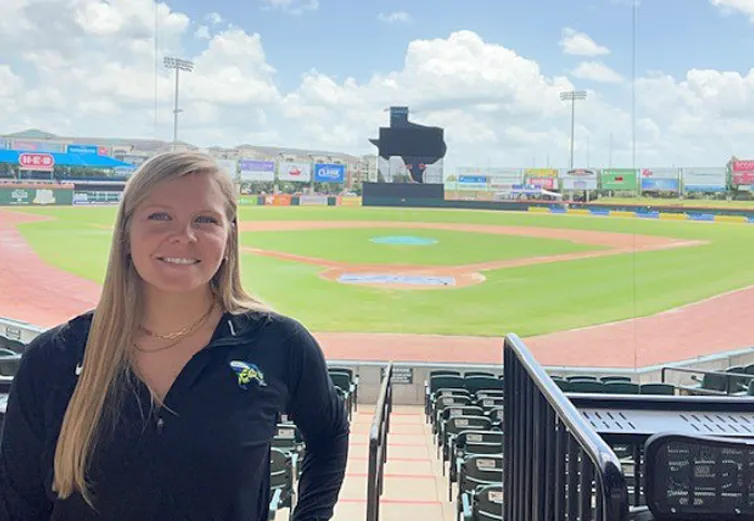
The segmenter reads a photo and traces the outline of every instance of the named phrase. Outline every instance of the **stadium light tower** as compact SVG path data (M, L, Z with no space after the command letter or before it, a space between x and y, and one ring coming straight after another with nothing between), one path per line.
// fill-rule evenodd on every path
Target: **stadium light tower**
M570 152L570 169L573 169L574 163L574 140L575 118L575 105L577 100L585 100L587 96L586 91L569 91L565 92L561 92L560 97L562 101L571 101L571 129Z
M194 63L188 60L172 57L164 57L164 66L168 69L175 69L175 93L174 97L173 144L173 149L175 150L177 146L178 120L178 114L182 111L179 108L179 79L180 71L188 72L192 72L194 67Z

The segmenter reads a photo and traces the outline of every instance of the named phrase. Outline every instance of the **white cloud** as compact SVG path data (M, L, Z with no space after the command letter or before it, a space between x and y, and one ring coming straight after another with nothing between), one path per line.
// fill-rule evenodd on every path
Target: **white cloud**
M224 20L222 16L218 13L214 12L212 12L207 15L206 14L205 20L212 25L217 25L223 22Z
M209 40L211 37L208 26L202 25L197 28L197 30L193 33L196 38Z
M610 50L606 47L599 45L588 35L582 32L579 32L571 28L564 28L562 31L562 38L559 44L565 54L584 56L596 56L610 54Z
M721 9L724 13L729 14L736 12L739 12L747 16L754 22L754 1L750 0L709 0L713 5Z
M263 9L277 9L295 15L300 15L308 11L316 11L319 7L319 0L259 0L262 5Z
M7 50L0 59L0 133L12 132L34 127L67 136L152 137L171 139L174 78L160 63L166 53L195 61L195 71L181 75L179 138L201 146L251 144L329 149L360 154L375 151L368 139L389 121L383 109L393 104L409 105L413 122L444 126L449 149L446 165L538 166L567 164L570 133L570 105L559 100L559 92L575 88L568 77L550 74L533 59L502 45L490 43L471 31L457 31L442 38L413 40L406 48L405 58L394 67L361 81L345 76L340 80L314 69L304 73L298 86L282 90L276 79L276 67L286 63L270 63L261 37L236 27L221 29L209 19L195 20L160 3L157 8L148 0L46 0L57 14L56 24L45 25L46 14L24 8L28 0L1 0L0 5L0 48L15 52L8 60ZM655 70L637 81L637 159L646 164L694 164L720 165L733 153L743 157L754 153L754 125L748 116L754 111L754 74L695 69L678 78ZM607 163L611 140L613 165L631 164L630 92L621 86L603 93L604 85L595 83L586 100L577 105L575 160L585 162L588 144L593 166ZM605 82L610 74L594 75L598 67L581 65L575 70ZM155 11L158 16L158 60L155 66L153 30ZM181 45L185 40L200 50L191 53ZM323 56L321 67L333 67Z
M587 80L603 83L619 83L623 81L622 76L612 69L603 63L598 61L581 62L571 73L574 77Z
M386 14L381 12L378 16L378 20L388 23L409 23L412 19L408 12L402 11L396 11Z

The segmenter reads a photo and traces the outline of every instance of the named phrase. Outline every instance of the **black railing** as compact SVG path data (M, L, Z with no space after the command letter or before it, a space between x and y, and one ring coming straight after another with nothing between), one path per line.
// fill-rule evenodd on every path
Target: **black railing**
M661 381L665 383L667 373L672 371L677 372L695 375L709 376L712 382L722 384L717 386L723 389L706 388L701 386L706 382L700 382L700 386L693 386L677 385L676 388L697 394L716 395L729 395L740 390L731 383L739 383L743 384L747 387L754 378L752 374L697 369L680 367L674 367L666 366L661 369Z
M384 487L384 466L387 460L387 438L390 427L390 414L392 410L392 384L393 364L391 361L384 372L379 396L370 431L369 438L368 473L367 482L367 506L366 521L379 521L380 500Z
M517 336L509 334L504 343L504 380L505 384L504 423L505 436L504 443L504 520L509 521L626 521L628 514L628 488L619 460L608 444L600 437L582 415L551 379Z

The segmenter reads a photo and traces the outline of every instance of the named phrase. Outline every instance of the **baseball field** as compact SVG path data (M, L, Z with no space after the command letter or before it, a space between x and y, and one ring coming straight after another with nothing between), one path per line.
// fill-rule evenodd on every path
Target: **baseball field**
M242 207L240 214L243 280L248 289L277 309L297 317L317 332L403 333L499 337L512 331L527 337L652 315L753 285L754 226L743 224L707 223L500 212L330 207ZM45 218L16 223L16 228L38 256L48 264L99 284L103 279L115 209L107 207L84 208L62 207L12 210Z

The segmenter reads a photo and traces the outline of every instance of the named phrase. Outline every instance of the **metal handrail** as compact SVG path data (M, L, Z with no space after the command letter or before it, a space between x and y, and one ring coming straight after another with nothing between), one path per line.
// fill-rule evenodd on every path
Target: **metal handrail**
M387 460L387 437L390 426L390 414L392 410L392 384L393 364L391 361L385 370L378 400L370 430L369 439L368 471L367 482L367 508L366 521L379 521L380 499L384 489L384 466Z
M569 518L592 519L596 521L626 521L628 514L628 488L618 457L553 381L518 337L512 334L507 336L504 343L505 403L504 407L505 505L505 519L514 520L541 521Z

